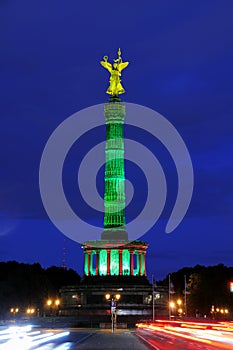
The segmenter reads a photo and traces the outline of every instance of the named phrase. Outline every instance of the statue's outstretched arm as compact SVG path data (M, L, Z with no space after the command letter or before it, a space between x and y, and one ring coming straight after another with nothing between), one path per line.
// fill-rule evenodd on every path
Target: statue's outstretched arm
M112 64L106 61L100 61L101 65L105 68L111 73L112 71Z

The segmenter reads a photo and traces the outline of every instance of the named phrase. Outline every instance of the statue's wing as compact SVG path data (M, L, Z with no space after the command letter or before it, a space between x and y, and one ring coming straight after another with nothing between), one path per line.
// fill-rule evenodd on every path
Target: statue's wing
M128 66L129 62L123 62L118 65L118 69L120 72L125 68Z
M101 65L105 68L111 73L112 69L112 64L106 61L100 61Z

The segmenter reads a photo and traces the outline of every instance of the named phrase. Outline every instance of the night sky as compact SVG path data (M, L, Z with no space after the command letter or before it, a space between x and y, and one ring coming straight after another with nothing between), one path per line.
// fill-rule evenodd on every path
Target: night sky
M0 261L16 260L27 263L39 262L44 267L62 264L64 243L66 247L66 264L82 275L83 257L79 244L67 238L50 222L41 200L39 188L39 168L42 152L49 137L59 124L79 110L107 101L106 89L108 84L108 74L98 63L107 54L111 62L116 57L118 46L122 51L123 59L131 62L121 78L127 92L121 97L124 101L143 105L155 110L168 119L180 133L190 153L194 170L194 189L192 201L184 219L174 232L166 235L165 227L174 203L177 184L173 162L159 143L138 130L125 129L127 133L151 149L160 161L168 180L168 196L165 208L160 219L142 239L148 242L147 271L150 278L153 272L157 280L184 266L193 266L197 264L211 265L221 263L233 266L233 201L232 170L233 136L233 2L229 0L191 0L115 1L39 0L2 0L0 4L0 116L1 120L0 137L1 146L0 151ZM75 180L79 156L75 147L66 164L64 179L67 196L78 210L79 197ZM134 207L138 210L138 203L144 199L145 188L142 174L129 161L126 165L126 176L134 182L136 199L129 212ZM104 128L99 128L80 142L82 152L93 146L93 140L100 142L104 137ZM103 216L84 209L84 218L101 226ZM103 179L100 173L97 179L99 190L103 192Z

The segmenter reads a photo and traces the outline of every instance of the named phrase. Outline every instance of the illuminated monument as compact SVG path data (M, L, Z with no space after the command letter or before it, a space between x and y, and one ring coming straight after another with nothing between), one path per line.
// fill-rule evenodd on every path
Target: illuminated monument
M107 294L113 298L115 294L119 296L117 311L118 322L124 322L128 324L133 324L139 319L151 318L152 312L152 288L146 276L146 251L148 244L138 240L130 241L126 230L125 207L125 180L124 157L124 121L126 113L125 106L120 100L119 95L125 92L120 79L122 70L128 66L128 62L122 62L120 48L117 57L112 66L108 61L108 56L104 57L100 64L110 72L110 84L106 92L111 95L104 107L104 113L106 121L106 145L105 150L106 156L105 169L104 218L104 227L100 240L92 240L84 242L82 246L84 251L84 276L79 285L61 288L62 306L62 315L75 315L79 324L86 325L100 324L104 322L109 322L109 305L106 301Z
M104 230L99 241L88 241L83 244L84 252L84 272L85 276L146 276L146 250L148 246L146 243L139 241L130 242L125 227L126 222L125 217L125 181L124 158L124 134L123 130L126 111L124 104L120 102L118 95L125 92L120 79L122 70L128 66L129 62L123 62L120 49L118 51L118 58L114 60L113 65L108 62L108 57L104 55L104 60L100 62L102 66L108 70L110 74L110 84L106 92L111 95L109 102L104 105L104 113L106 121L106 145L105 182L104 205L105 210L104 217Z

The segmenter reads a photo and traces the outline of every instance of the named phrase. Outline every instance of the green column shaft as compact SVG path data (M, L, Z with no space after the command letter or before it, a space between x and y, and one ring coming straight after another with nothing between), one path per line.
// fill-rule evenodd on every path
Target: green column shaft
M105 208L104 223L104 228L110 228L125 227L125 213L124 209L125 205L125 182L124 159L124 145L123 126L125 114L125 107L119 102L111 102L105 105L106 131L106 154L105 177L105 185L104 204Z

